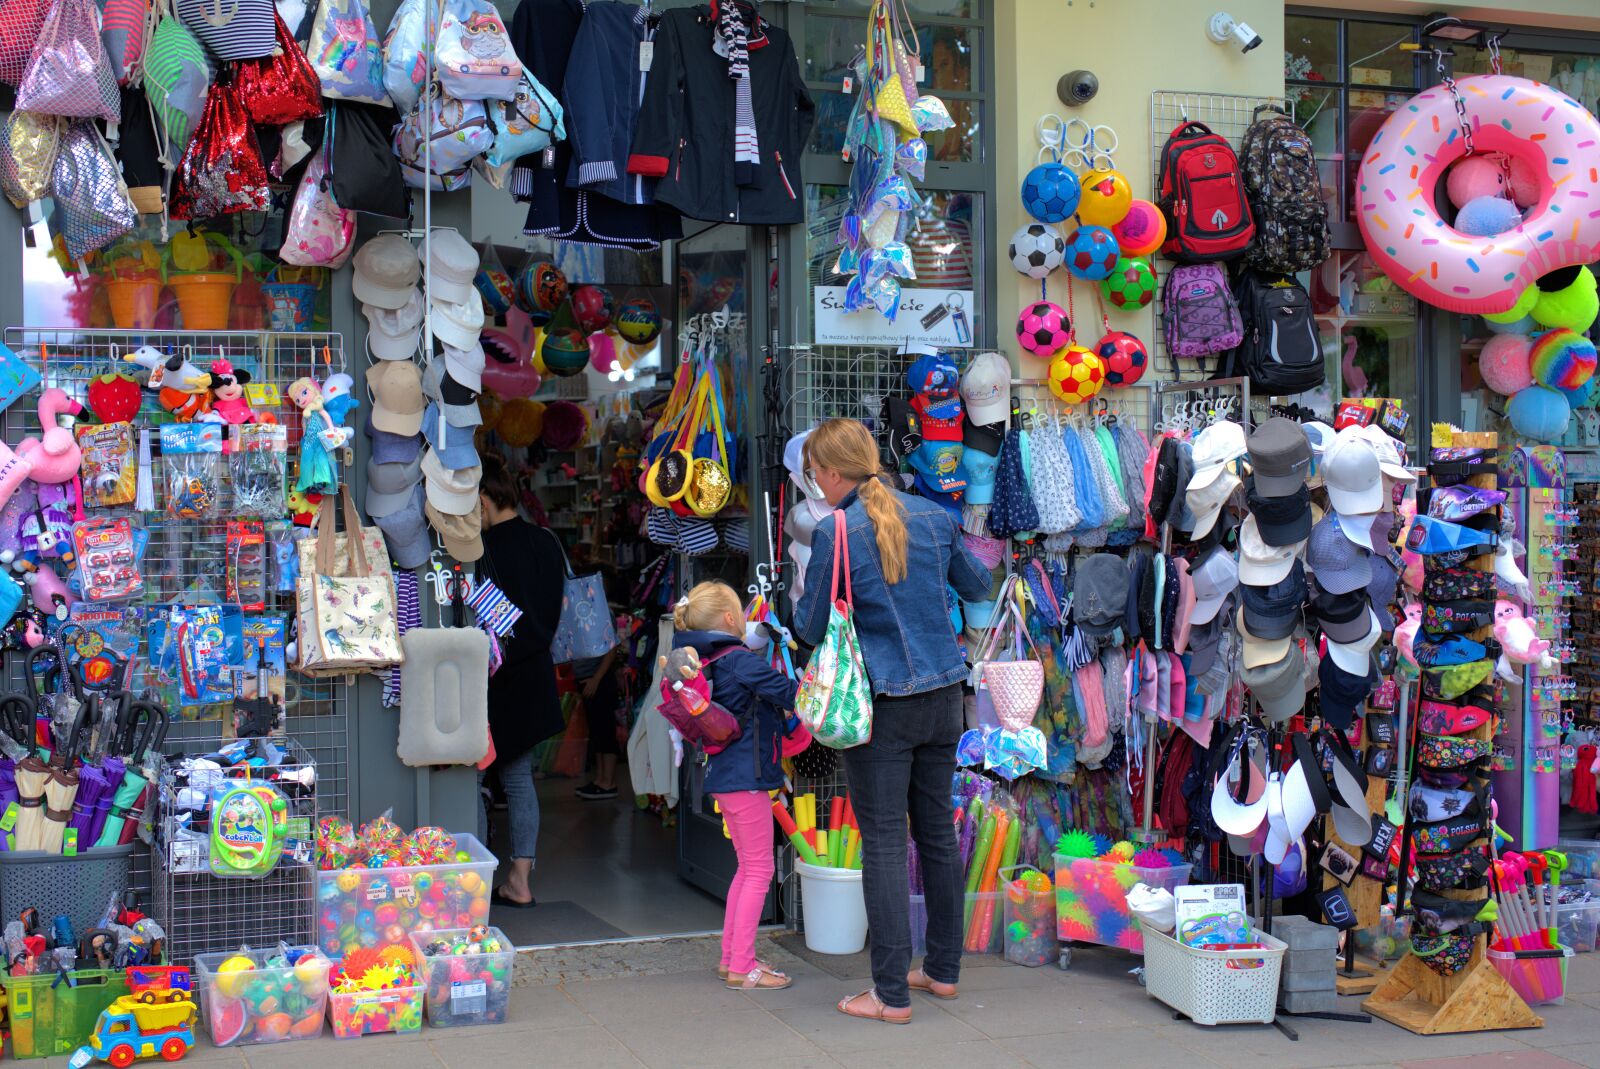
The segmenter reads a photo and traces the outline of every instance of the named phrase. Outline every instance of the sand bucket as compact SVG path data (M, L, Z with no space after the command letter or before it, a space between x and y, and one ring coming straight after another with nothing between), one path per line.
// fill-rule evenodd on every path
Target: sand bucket
M120 329L152 329L155 324L160 295L163 284L160 278L155 276L134 276L125 278L113 277L104 281L114 326Z
M276 267L263 282L261 288L267 307L267 328L272 331L305 332L311 330L319 288L314 282L279 280ZM287 273L290 278L296 277L297 272Z
M242 257L236 247L223 235L205 231L198 244L202 252L186 248L181 255L175 247L170 253L174 267L191 268L169 276L169 285L177 299L184 329L194 331L219 331L228 329L233 293L244 277ZM233 271L193 270L196 258L209 260L207 245L215 245L233 260Z

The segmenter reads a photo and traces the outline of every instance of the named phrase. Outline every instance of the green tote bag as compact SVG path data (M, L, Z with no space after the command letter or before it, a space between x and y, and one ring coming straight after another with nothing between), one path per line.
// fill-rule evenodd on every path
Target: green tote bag
M796 713L817 741L832 749L846 749L869 742L872 734L872 693L854 626L848 539L844 512L834 512L835 538L829 621L825 635L813 653L800 682L796 700ZM844 599L839 597L841 571L844 579Z

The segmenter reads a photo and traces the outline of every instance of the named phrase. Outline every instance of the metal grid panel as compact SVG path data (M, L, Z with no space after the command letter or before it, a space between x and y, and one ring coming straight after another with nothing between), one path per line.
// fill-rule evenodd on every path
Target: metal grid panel
M217 878L209 875L174 875L161 868L155 873L152 912L166 930L169 961L188 964L196 954L233 951L246 944L272 947L280 940L297 946L312 943L314 870L309 864L282 862L262 880Z

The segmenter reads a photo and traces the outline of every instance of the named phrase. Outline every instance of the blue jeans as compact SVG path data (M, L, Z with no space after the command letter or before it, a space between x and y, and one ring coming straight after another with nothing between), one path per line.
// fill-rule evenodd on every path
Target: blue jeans
M496 764L506 796L513 859L535 859L540 820L540 808L532 770L533 750L529 749L519 756ZM486 772L480 770L478 777L480 792L479 837L488 849L488 822L487 803L482 790Z
M907 829L917 844L928 913L924 970L928 978L943 983L958 983L962 950L963 884L953 819L952 782L956 767L956 749L963 726L963 693L960 683L902 698L874 698L872 739L867 744L842 751L850 794L861 831L863 855L863 889L870 933L872 975L879 998L891 1009L910 1006L907 976L911 962Z

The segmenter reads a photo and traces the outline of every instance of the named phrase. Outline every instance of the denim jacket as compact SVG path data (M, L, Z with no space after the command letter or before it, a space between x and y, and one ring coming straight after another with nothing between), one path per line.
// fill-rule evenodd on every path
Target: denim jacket
M987 598L991 583L990 573L967 551L953 516L937 503L895 491L905 509L908 530L907 575L899 584L889 585L884 579L873 524L854 490L839 504L846 520L856 632L875 695L898 697L931 691L964 679L968 673L947 608L945 589L947 582L964 599L976 601ZM812 553L793 623L797 636L811 646L819 642L827 630L833 573L834 524L831 519L820 523L813 534ZM842 576L839 597L845 596Z

